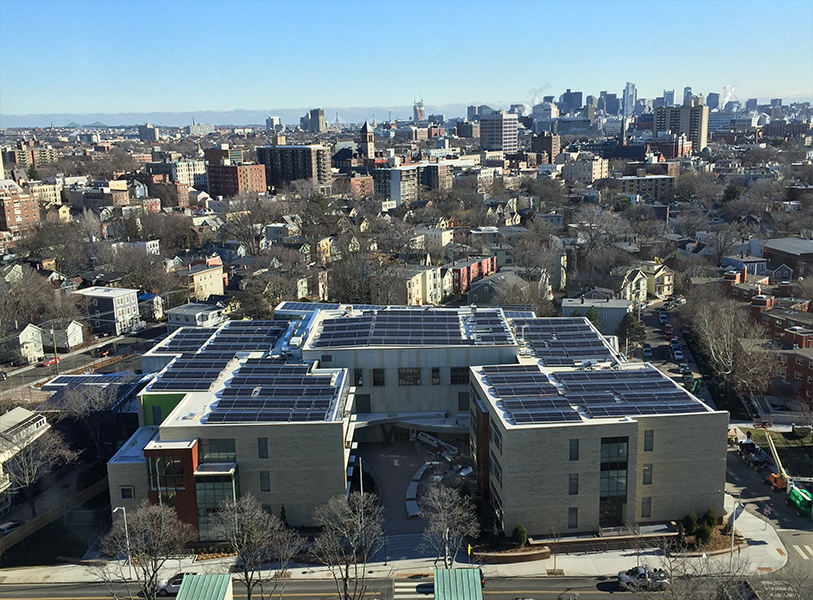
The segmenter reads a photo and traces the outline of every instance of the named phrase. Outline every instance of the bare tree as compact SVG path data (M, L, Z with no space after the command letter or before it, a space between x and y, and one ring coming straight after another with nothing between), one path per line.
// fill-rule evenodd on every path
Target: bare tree
M728 225L722 225L713 230L708 233L708 244L713 250L718 261L722 261L722 258L731 252L738 240L738 232L732 227Z
M679 233L687 238L695 239L697 231L708 229L708 218L705 212L695 205L689 204L685 204L681 206L681 210L676 220Z
M764 328L752 320L748 311L748 306L725 297L713 290L699 289L687 298L687 302L680 310L681 319L685 322L690 323L704 353L708 356L710 366L715 376L721 380L728 386L732 385L739 341L743 339L757 339L766 337Z
M312 549L314 556L328 567L333 577L340 600L360 600L365 597L369 585L366 576L366 564L383 543L384 536L382 507L378 505L376 494L352 492L349 497L337 496L315 510L315 520L322 530L315 540Z
M462 496L455 489L438 485L434 485L427 490L420 500L422 513L427 521L427 526L423 533L423 543L437 552L437 560L442 560L445 569L451 568L462 543L467 536L475 537L479 534L480 528L473 504L469 498Z
M779 363L778 347L773 340L759 339L740 339L735 357L733 376L733 384L741 398L749 398L751 394L765 394L770 388L773 380L777 374Z
M195 538L194 528L189 524L181 521L173 508L163 504L151 505L146 499L136 509L128 514L126 529L122 518L115 520L110 531L102 540L102 549L106 555L115 556L123 553L129 555L140 591L145 598L152 599L156 597L159 572L167 561L182 554L187 543Z
M264 597L263 585L266 580L263 576L262 568L264 564L277 560L280 564L273 577L274 585L271 595L277 592L282 596L282 590L277 590L278 585L284 582L291 559L302 549L303 545L295 530L289 528L277 517L265 511L253 495L247 494L234 501L226 501L221 504L211 531L211 537L226 542L237 555L237 564L240 579L247 589L247 598L251 600L255 587L260 586L260 598Z
M32 441L23 440L15 444L9 443L9 450L14 454L5 464L5 470L9 477L13 487L23 492L31 512L32 518L37 516L36 506L35 485L49 472L55 467L75 460L77 455L68 448L60 434L51 428Z

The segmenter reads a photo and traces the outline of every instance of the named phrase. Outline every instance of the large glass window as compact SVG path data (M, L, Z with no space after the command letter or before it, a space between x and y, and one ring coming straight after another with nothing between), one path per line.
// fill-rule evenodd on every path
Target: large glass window
M421 385L421 368L398 368L398 386L417 386Z
M374 387L382 387L386 385L385 380L385 369L372 369L372 378Z
M233 439L201 439L199 442L199 459L201 463L211 463L232 462L236 462L235 440Z
M499 485L502 486L502 469L500 464L493 452L492 452L490 456L490 460L489 467L490 472Z
M628 437L610 437L601 439L600 508L600 525L605 526L620 524L623 520L623 510L627 497L628 449Z
M150 490L158 492L161 497L161 501L171 506L175 506L175 496L178 491L185 490L184 474L184 470L182 458L178 456L154 456L148 458L147 462L148 468L148 475Z
M214 515L224 500L234 501L237 497L235 481L231 475L223 474L216 475L197 475L195 478L198 516L201 540L209 540L209 533Z

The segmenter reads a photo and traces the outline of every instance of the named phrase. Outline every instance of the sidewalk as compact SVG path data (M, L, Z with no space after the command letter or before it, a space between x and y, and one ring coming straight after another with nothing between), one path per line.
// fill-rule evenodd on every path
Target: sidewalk
M605 552L565 554L539 561L501 565L471 565L467 563L456 563L458 567L481 566L487 578L528 577L547 577L548 569L558 568L567 577L583 577L616 576L618 572L640 564L649 564L652 568L664 565L664 557L659 549L637 550L631 549ZM747 547L734 551L737 561L747 561L748 569L758 574L781 569L787 562L786 551L771 524L739 508L736 519L736 529L746 541ZM57 565L9 569L0 569L0 584L74 583L99 581L87 567L76 565ZM367 569L369 576L375 578L403 577L418 574L431 574L434 568L434 558L415 559L370 563ZM221 559L197 562L192 558L168 561L164 576L169 577L177 572L223 573L228 571L234 559ZM330 576L327 568L298 564L290 568L290 578L297 580L325 580ZM707 561L708 571L728 571L730 552L715 555L677 559L686 562ZM727 494L725 498L727 514L734 508L735 499ZM123 572L127 571L122 562Z

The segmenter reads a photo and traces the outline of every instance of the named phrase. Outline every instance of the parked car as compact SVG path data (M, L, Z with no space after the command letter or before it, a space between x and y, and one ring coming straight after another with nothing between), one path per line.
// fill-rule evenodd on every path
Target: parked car
M674 349L679 349L680 347L680 342L676 339L678 338L673 338L669 340L669 342L670 346Z
M0 371L0 381L8 379L7 378L7 373L3 371Z
M158 596L177 595L182 583L184 576L189 575L194 573L178 573L168 580L159 581L156 586L156 592Z
M676 339L676 335L673 331L669 331L665 333L665 337L667 340L671 342L671 341Z
M673 357L676 362L682 362L685 358L683 353L681 349L677 349L673 350Z
M659 318L660 322L664 324L668 322L669 318L669 314L665 312L661 312Z
M0 537L7 535L23 526L25 523L25 521L9 521L4 523L0 524Z
M643 357L647 358L651 358L653 355L652 349L650 344L646 342L643 346Z
M60 363L60 358L58 357L47 357L42 360L41 361L38 366L46 367L49 366L56 365L59 361Z
M623 590L661 590L669 584L668 574L663 569L651 569L647 566L637 566L629 570L619 572L618 576L619 586Z
M678 366L679 373L684 374L692 374L691 370L687 362L681 362Z

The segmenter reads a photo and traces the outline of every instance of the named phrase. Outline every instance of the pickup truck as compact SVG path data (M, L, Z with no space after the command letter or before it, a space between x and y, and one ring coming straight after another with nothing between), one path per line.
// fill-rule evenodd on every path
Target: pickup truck
M629 570L619 572L618 577L619 587L623 590L661 590L669 585L669 578L667 573L661 569L652 569L645 565L643 566L636 566Z

